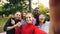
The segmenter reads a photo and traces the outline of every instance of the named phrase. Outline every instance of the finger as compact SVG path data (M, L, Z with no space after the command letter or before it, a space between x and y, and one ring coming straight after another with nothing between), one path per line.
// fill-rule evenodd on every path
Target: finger
M13 19L10 20L13 21Z

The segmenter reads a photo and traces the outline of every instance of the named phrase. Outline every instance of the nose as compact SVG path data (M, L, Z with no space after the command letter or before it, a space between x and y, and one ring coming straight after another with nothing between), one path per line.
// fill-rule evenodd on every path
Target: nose
M29 18L26 19L29 20Z

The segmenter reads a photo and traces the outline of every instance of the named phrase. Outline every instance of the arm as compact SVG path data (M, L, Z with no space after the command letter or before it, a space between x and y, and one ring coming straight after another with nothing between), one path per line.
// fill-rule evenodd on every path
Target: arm
M8 20L5 25L4 27L4 31L10 30L13 29L18 26L19 28L21 26L21 22L19 22L16 24L14 24L14 20L13 19L11 23L11 19L8 19Z
M50 18L51 22L50 26L50 30L49 34L60 34L60 0L50 0Z
M12 25L11 22L11 18L9 19L8 20L5 25L4 27L4 31L10 30L16 27L16 25Z
M10 30L16 27L21 27L22 24L20 23L22 22L18 22L18 23L12 26L7 27L7 30Z
M8 25L7 30L10 30L16 27L18 25L14 25L13 26L9 26Z

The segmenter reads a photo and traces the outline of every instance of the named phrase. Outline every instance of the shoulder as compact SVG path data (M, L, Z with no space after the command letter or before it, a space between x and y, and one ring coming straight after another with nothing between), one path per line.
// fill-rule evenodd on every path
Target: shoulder
M8 21L12 19L13 18L8 18L7 22Z
M10 20L15 18L9 18Z

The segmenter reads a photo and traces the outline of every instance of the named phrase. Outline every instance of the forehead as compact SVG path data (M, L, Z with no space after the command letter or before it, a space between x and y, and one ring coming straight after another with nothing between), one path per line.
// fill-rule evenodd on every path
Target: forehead
M42 14L38 17L40 18L44 18L46 17Z
M27 14L26 17L32 17L32 14Z
M44 17L43 13L42 15L41 13L40 17L43 16Z
M14 13L17 14L21 15L21 13L19 12Z
M22 13L25 14L27 13Z

